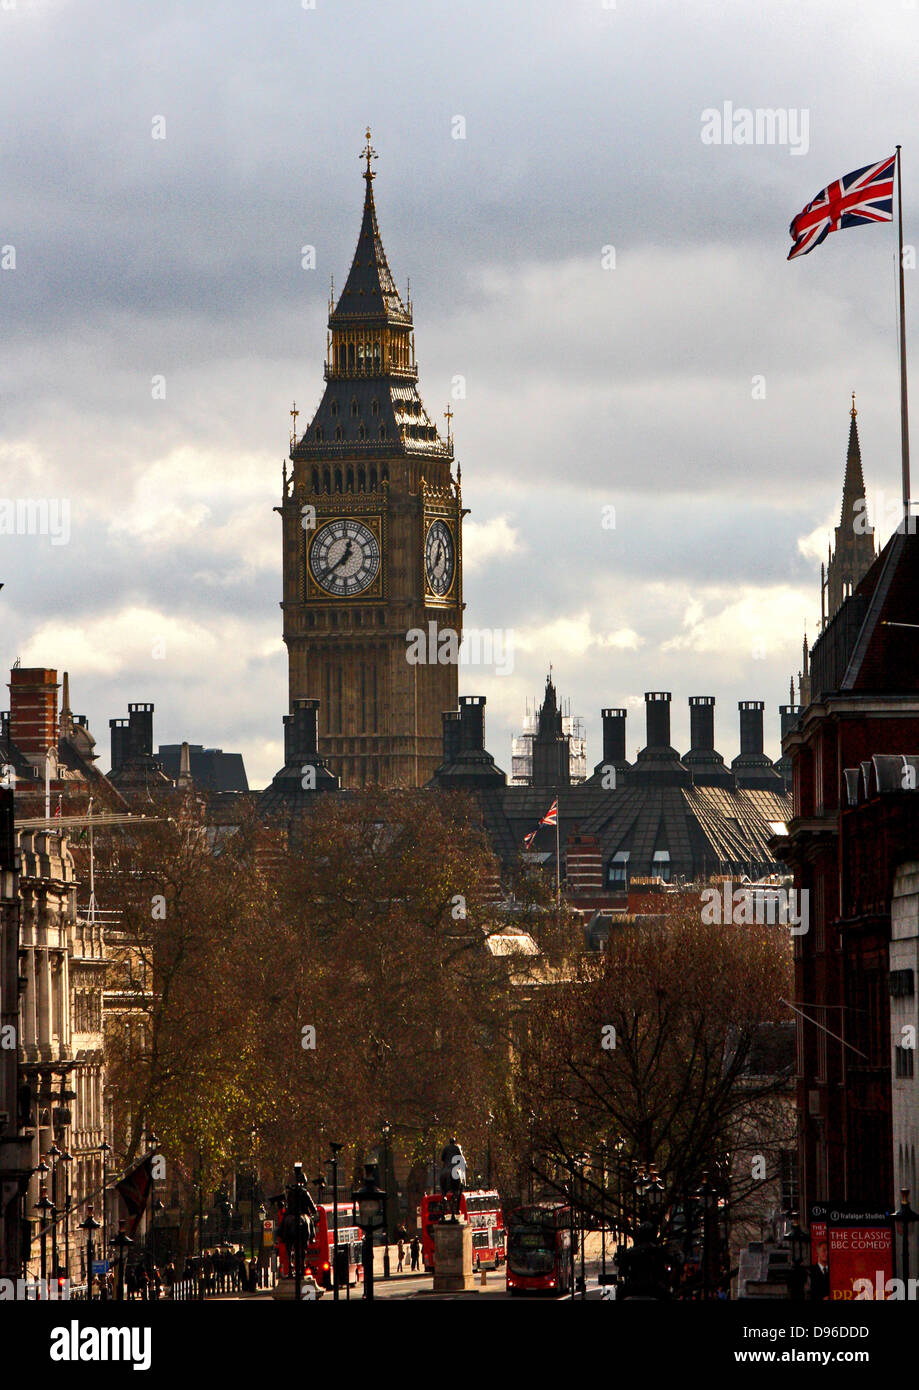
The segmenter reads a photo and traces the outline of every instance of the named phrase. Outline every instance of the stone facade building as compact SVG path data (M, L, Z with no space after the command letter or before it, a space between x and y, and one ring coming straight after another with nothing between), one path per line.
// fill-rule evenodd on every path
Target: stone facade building
M283 634L288 649L290 712L298 700L318 700L320 753L331 760L344 786L422 786L440 762L440 712L456 706L458 663L437 658L439 634L457 642L462 632L462 507L459 469L454 478L452 439L442 439L419 394L411 302L404 301L396 288L381 241L373 195L372 148L367 137L363 220L351 269L338 300L330 304L326 390L305 432L291 441L292 475L285 474L280 512L283 532ZM433 630L433 656L408 660L408 634L422 634L426 643Z

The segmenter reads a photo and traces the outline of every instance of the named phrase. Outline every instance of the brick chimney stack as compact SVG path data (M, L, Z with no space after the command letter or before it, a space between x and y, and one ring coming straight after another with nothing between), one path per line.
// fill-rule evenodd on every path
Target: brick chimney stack
M59 688L56 670L43 668L28 668L14 667L10 674L10 716L9 725L10 737L30 763L37 767L44 766L45 757L49 747L57 751L58 733L57 695Z

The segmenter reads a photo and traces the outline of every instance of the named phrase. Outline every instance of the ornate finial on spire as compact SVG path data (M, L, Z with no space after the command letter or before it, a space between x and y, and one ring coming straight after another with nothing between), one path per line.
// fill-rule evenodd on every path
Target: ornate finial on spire
M444 417L447 422L447 442L449 445L452 441L451 423L453 416L452 410L448 401L447 409L444 413Z
M794 679L792 676L790 679L790 695L789 702L792 706L795 704L794 685Z
M852 404L850 412L850 416L854 421L857 415L857 411L855 405L855 394L853 390L852 395Z
M377 158L377 154L371 143L371 132L369 126L366 130L366 145L360 157L366 160L366 166L364 177L369 181L373 179L375 175L371 167L371 160Z
M295 400L289 413L290 413L292 419L291 440L291 448L295 445L297 438L296 434L297 420L299 413L300 413L296 406Z

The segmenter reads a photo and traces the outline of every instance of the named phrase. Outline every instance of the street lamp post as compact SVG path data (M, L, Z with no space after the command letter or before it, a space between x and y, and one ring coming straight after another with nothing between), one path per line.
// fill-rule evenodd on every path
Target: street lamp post
M56 1210L53 1201L48 1197L46 1185L43 1181L40 1186L40 1196L38 1201L35 1205L35 1209L41 1213L40 1252L40 1272L43 1286L47 1277L47 1257L46 1242L48 1218L48 1212L54 1214Z
M79 1224L79 1229L86 1231L86 1267L87 1297L92 1300L93 1272L93 1261L94 1251L93 1232L101 1228L101 1223L94 1219L93 1204L89 1203L87 1207L87 1215L85 1221Z
M122 1217L119 1222L119 1232L112 1240L110 1244L116 1247L118 1252L117 1271L116 1297L117 1301L124 1301L124 1268L125 1250L135 1242L125 1232L125 1221Z
M716 1189L708 1182L708 1172L704 1171L702 1175L702 1182L696 1196L701 1205L703 1222L702 1229L703 1298L707 1300L710 1296L710 1214L717 1200Z
M588 1154L581 1153L578 1157L577 1161L579 1165L579 1217L581 1274L580 1272L581 1294L582 1300L586 1298L586 1258L585 1254L586 1236L586 1211L585 1207L586 1191L586 1180L585 1176Z
M51 1227L51 1251L52 1277L56 1278L58 1274L57 1229L57 1213L59 1209L57 1205L57 1161L61 1156L62 1151L58 1147L56 1143L52 1143L47 1152L52 1161L50 1185L51 1191L51 1199L54 1209L54 1214Z
M64 1186L63 1198L64 1220L64 1270L65 1276L69 1281L71 1272L70 1261L70 1243L69 1236L71 1216L71 1197L69 1177L69 1166L73 1161L73 1155L65 1149L60 1156L60 1161L63 1166Z
M322 1206L324 1190L326 1185L326 1181L321 1169L315 1180L315 1184L317 1195L317 1206ZM329 1274L330 1280L334 1278L335 1250L334 1252L334 1234L333 1237Z
M340 1142L330 1140L331 1159L328 1161L331 1167L332 1177L333 1239L332 1277L333 1301L339 1301L338 1267L339 1263L338 1251L339 1241L338 1206L338 1158L343 1146Z
M600 1195L601 1203L601 1284L605 1286L607 1273L606 1264L606 1226L605 1195L607 1171L606 1163L607 1157L607 1144L605 1140L601 1140L599 1144L601 1169L600 1173L601 1191Z
M391 1275L389 1243L391 1226L390 1212L389 1189L389 1143L392 1133L392 1126L388 1120L384 1120L381 1127L381 1132L383 1144L383 1183L387 1190L387 1197L384 1203L384 1255L383 1259L384 1269L384 1279L389 1280Z
M789 1290L790 1298L795 1301L803 1301L806 1276L803 1269L803 1264L808 1252L809 1242L807 1236L798 1223L797 1212L792 1212L794 1222L788 1234L789 1245L792 1261L792 1273L789 1279Z
M894 1221L901 1225L901 1276L904 1286L904 1298L910 1297L909 1290L910 1265L909 1252L909 1231L911 1224L919 1220L919 1216L911 1207L909 1201L910 1189L901 1189L900 1195L901 1199L899 1211L894 1215Z
M108 1157L111 1147L104 1138L99 1147L102 1158L103 1177L101 1201L101 1224L100 1249L104 1252L108 1250L107 1223L107 1189ZM101 1289L101 1298L107 1301L108 1291L107 1283L103 1277Z
M371 1301L374 1297L373 1244L374 1232L384 1227L386 1192L379 1187L375 1177L373 1165L366 1164L362 1186L351 1193L356 1223L362 1231L363 1239L362 1259L364 1271L364 1298Z

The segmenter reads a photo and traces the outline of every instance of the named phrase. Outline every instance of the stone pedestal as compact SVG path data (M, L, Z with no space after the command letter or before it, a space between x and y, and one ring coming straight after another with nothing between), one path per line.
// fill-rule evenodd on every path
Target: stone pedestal
M468 1224L447 1221L434 1226L434 1271L433 1292L460 1292L474 1288L472 1229Z

